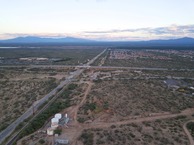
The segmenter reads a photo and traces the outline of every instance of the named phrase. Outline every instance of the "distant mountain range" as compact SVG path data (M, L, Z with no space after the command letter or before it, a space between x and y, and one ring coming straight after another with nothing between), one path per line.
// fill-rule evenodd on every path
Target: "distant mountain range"
M155 44L159 43L163 44L161 43L166 44L194 44L194 38L187 37L183 37L183 38L176 39L162 40L151 40L146 42L149 43L155 43Z
M162 40L158 40L140 41L98 41L86 39L70 37L60 38L45 38L30 36L26 36L28 37L19 37L11 39L4 40L0 40L0 44L1 46L5 45L20 44L27 44L25 45L32 44L57 44L55 45L61 44L59 45L66 44L74 44L78 45L81 44L98 45L119 46L141 46L139 47L146 46L186 46L190 46L194 47L194 38L191 38L187 37L176 39Z
M26 36L28 37L19 37L11 39L4 40L0 40L0 43L73 43L80 42L78 43L83 42L91 42L91 40L78 38L71 37L59 38L45 38L30 36Z

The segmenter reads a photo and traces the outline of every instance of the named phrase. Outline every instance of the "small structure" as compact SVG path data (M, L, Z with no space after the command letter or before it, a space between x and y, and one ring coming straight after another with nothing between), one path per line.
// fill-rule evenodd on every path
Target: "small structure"
M65 116L60 120L60 124L63 126L64 124L67 128L68 126L67 125L70 119L66 113Z
M47 135L51 135L50 136L54 134L54 129L50 127L47 129Z
M47 58L36 58L36 60L41 61L45 61L49 59Z
M19 58L19 60L24 61L32 61L32 58Z
M69 142L68 140L64 139L56 139L55 142L57 144L67 145Z
M62 114L58 113L56 115L55 113L55 118L58 118L60 120L62 118Z
M56 129L58 127L59 119L57 118L52 118L51 121L51 128Z
M65 114L65 119L64 120L66 125L69 121L69 116L68 118L67 114Z
M178 80L172 79L168 79L163 82L168 86L166 87L171 88L178 89L179 88L180 82Z
M194 87L190 87L190 89L194 90Z

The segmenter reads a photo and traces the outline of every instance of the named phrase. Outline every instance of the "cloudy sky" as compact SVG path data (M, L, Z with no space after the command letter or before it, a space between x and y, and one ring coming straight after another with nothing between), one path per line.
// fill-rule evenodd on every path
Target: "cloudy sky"
M29 35L47 37L60 37L69 36L94 39L103 40L137 40L160 39L164 39L184 37L194 37L194 0L0 0L0 39L12 38L19 36L25 36Z

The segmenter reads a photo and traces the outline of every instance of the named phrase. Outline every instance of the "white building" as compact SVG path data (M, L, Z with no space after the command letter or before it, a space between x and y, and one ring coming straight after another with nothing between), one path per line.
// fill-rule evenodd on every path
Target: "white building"
M54 129L50 127L50 128L47 129L47 135L53 135L54 133Z

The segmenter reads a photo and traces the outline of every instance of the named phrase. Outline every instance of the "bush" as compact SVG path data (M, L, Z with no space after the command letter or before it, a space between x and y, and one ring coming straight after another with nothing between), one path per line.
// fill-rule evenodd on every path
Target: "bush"
M154 122L159 123L161 123L163 121L159 119L155 119L157 120Z
M133 133L129 133L129 135L133 138L135 138L135 135Z
M60 135L62 133L62 129L56 129L55 131L54 129L54 134L56 134Z
M87 103L84 105L84 109L85 111L90 110L92 111L96 109L96 103Z
M65 98L63 99L68 98L69 98L69 96L72 92L69 90L65 90L62 94L62 98Z
M174 118L177 120L186 119L188 117L184 115L181 115Z
M187 123L186 127L187 125L187 127L190 131L192 136L194 137L194 122L190 122L188 123Z
M117 127L115 125L111 125L111 129L113 129Z
M105 103L104 101L103 107L106 111L109 107L109 105L107 101Z
M44 144L45 142L45 140L41 139L39 141L40 144Z
M14 129L17 130L21 129L24 125L24 123L22 122Z
M78 122L83 123L85 122L85 119L83 118L78 118Z
M68 86L68 90L73 90L79 85L75 84L71 84Z
M101 140L98 140L97 139L96 144L105 144L105 141Z
M83 134L82 132L81 138L83 141L84 145L93 145L93 133L89 132L84 132Z

